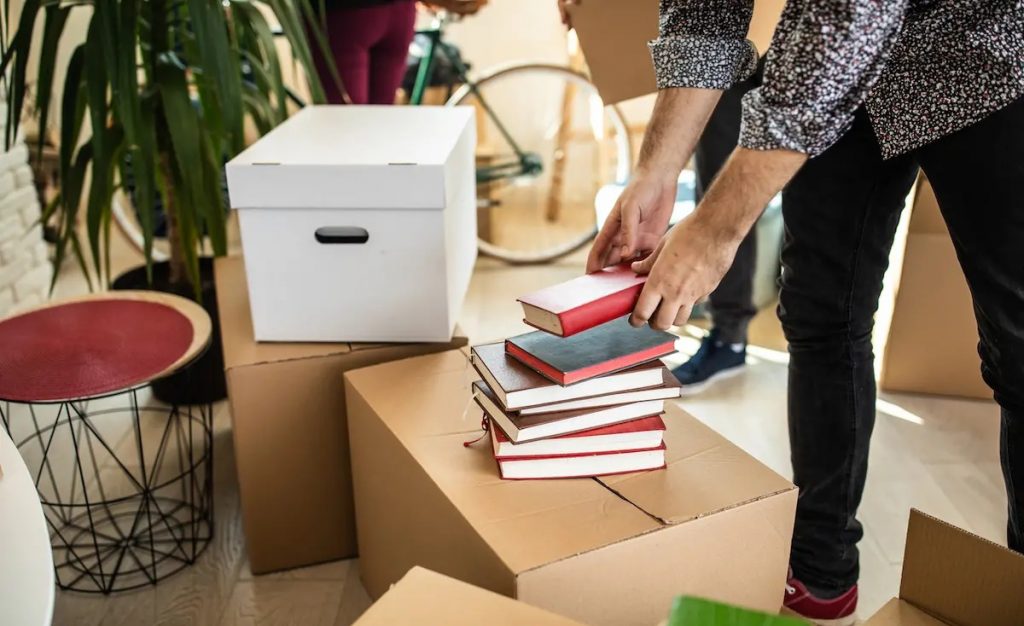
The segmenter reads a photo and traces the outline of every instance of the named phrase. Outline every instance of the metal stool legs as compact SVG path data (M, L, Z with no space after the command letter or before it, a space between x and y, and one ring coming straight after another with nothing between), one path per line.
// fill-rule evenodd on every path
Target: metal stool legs
M195 562L211 540L213 528L212 471L212 405L166 407L147 402L145 386L101 398L42 404L0 402L0 419L16 443L34 478L50 529L57 583L62 589L106 594L151 585Z

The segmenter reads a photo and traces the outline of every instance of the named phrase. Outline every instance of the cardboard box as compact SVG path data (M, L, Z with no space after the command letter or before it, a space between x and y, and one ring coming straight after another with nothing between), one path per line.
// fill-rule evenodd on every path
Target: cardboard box
M421 626L573 626L583 626L578 622L525 604L420 567L413 567L398 583L392 587L356 621L354 626L392 626L406 624L415 624Z
M978 334L972 300L949 234L930 184L922 177L919 181L913 206L901 276L895 300L893 316L881 370L880 387L887 391L938 394L991 400L993 394L980 375L981 363L977 348Z
M465 345L467 340L458 334L447 344L261 344L254 342L242 258L217 258L215 268L220 322L232 418L235 456L239 482L244 532L252 572L262 573L356 555L356 547L344 389L340 379L346 370Z
M468 107L318 106L305 108L233 159L226 167L232 206L239 209L239 225L247 262L247 274L255 336L258 341L449 341L467 290L477 252L474 108Z
M648 43L658 37L659 0L587 0L581 4L569 6L573 26L577 34L589 68L591 79L606 105L654 93L657 89ZM755 0L748 37L763 55L768 48L786 0Z
M365 587L376 598L416 564L588 624L651 625L665 618L676 595L691 594L767 611L778 611L783 594L797 496L796 487L675 406L667 414L668 466L665 470L592 479L524 481L501 481L486 439L467 449L463 443L480 435L481 412L471 398L470 384L477 378L464 350L447 352L349 372L346 381L361 570Z
M867 626L1020 626L1024 621L1024 556L913 509L910 517L899 598L893 599L864 624Z

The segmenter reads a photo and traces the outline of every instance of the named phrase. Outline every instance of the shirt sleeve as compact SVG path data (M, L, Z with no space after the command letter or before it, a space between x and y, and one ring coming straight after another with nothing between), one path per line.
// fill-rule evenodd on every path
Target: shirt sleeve
M854 117L883 70L887 57L897 41L909 0L788 0L768 54L762 86L748 93L743 99L743 116L739 144L746 148L764 150L784 148L815 156L829 147L851 127Z
M716 89L726 89L750 76L757 69L758 53L752 42L746 39L753 8L753 0L660 0L659 38L649 43L656 76L658 88L685 87Z

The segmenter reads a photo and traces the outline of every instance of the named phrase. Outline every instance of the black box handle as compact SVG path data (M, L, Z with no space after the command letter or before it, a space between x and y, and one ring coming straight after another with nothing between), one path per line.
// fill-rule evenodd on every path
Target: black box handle
M315 237L318 242L322 244L363 244L367 242L369 237L367 230L361 227L347 226L325 226L316 229L315 233Z

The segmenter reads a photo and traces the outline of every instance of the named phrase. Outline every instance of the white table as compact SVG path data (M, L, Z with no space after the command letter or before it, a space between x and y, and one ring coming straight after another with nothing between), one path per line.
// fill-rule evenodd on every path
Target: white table
M4 474L0 478L0 622L5 626L47 626L51 624L55 597L55 580L49 534L38 495L31 476L15 446L4 429L0 426L0 468Z

